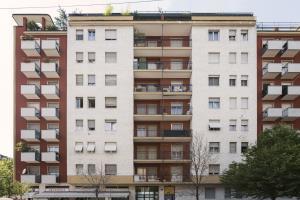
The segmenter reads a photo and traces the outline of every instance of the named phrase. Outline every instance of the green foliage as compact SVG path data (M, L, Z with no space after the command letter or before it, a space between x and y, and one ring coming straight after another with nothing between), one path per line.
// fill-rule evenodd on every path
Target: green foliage
M67 30L67 24L68 18L65 10L60 7L59 6L58 12L57 10L59 16L57 17L55 17L55 25L56 25L58 29L63 30Z
M5 160L0 160L0 197L3 196L11 197L13 194L13 170L12 172L13 166L13 161L9 159L3 159Z
M20 197L20 199L24 199L21 197L23 197L25 193L29 191L29 186L23 183L17 181L13 183L13 195L16 196Z
M38 24L34 21L28 21L27 24L27 30L30 31L36 31L40 30L40 28Z
M50 25L46 26L45 30L48 31L57 31L58 29L58 27L54 25Z
M107 5L107 6L104 11L103 15L106 16L110 16L111 15L113 10L113 6L111 5Z
M121 13L123 16L130 16L131 14L129 9L128 8Z
M266 198L275 199L279 197L300 197L300 136L296 131L287 126L280 125L265 131L259 136L257 145L250 148L244 156L243 162L239 163L234 163L230 166L229 170L225 172L221 179L224 185L233 189L243 195L254 198Z

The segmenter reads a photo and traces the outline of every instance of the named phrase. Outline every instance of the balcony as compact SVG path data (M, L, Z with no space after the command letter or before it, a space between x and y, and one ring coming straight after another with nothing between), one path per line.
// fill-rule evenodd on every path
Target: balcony
M157 182L161 181L157 175L134 175L134 182Z
M281 86L283 87L282 92L283 90L283 95L282 100L293 100L297 99L300 95L300 86L296 86L288 85L290 86L285 85Z
M134 55L138 57L162 57L160 56L169 57L189 57L191 54L191 40L189 39L179 38L175 39L162 39L156 38L152 39L146 38L142 38L144 39L135 39L134 42Z
M54 121L59 120L59 109L57 108L42 108L41 111L41 116L46 120L52 121L52 120Z
M190 182L190 177L192 176L186 175L159 175L161 176L155 175L134 175L134 182L143 183L155 183L159 182L170 183L175 183Z
M282 74L281 78L284 79L293 79L297 77L300 73L300 63L289 63L285 65L282 69Z
M50 57L54 57L59 56L59 42L56 40L42 40L42 49L46 55L46 56Z
M134 62L134 77L137 78L189 78L191 77L192 69L192 63L188 61L155 61L137 62L138 61Z
M263 100L274 100L280 96L282 95L282 86L273 86L269 85L265 87L264 86L263 93Z
M275 121L281 118L282 116L282 108L268 108L264 110L263 115L263 121Z
M21 152L21 160L22 162L31 163L39 163L40 161L40 153L36 151L32 151L34 152Z
M21 177L21 183L32 184L39 183L40 181L40 177L39 175L27 174L22 174Z
M48 163L58 163L59 161L59 154L56 152L42 152L42 161Z
M287 41L277 40L270 40L266 42L263 46L263 50L262 57L275 57L283 48L283 46L286 42Z
M41 85L41 92L43 96L47 99L59 99L59 90L57 86L55 85Z
M40 132L37 130L32 130L24 129L26 130L21 130L21 139L28 142L38 142L40 139Z
M53 62L45 63L44 61L41 65L41 69L42 73L46 76L44 77L51 78L59 78L58 65L57 63Z
M147 104L149 105L144 104L145 106L138 107L135 111L134 117L135 121L187 121L191 120L192 116L192 114L191 107L189 106L176 105L172 106L158 106L154 104Z
M38 109L30 107L25 107L21 108L21 117L22 117L26 120L31 121L31 120L33 121L40 120L40 111Z
M288 109L284 109L283 112L283 121L293 121L299 118L300 118L300 108L286 108Z
M176 84L169 85L149 84L136 84L135 87L134 98L137 99L151 100L156 99L162 99L162 97L167 98L174 98L175 95L178 99L188 99L191 97L192 93L192 86L190 85L185 85L181 84L175 85Z
M40 97L40 89L35 85L21 85L21 94L27 99L39 99Z
M282 64L280 63L270 63L266 64L263 68L263 79L275 79L280 73L281 75L282 69Z
M21 40L21 48L25 54L29 57L36 57L40 56L40 46L39 42L41 41L33 40Z
M28 78L40 78L40 67L38 63L34 62L22 62L21 65L21 72Z
M282 57L292 58L296 56L300 50L300 41L288 41L284 44L283 48L283 52L281 56Z
M164 130L160 131L154 130L137 130L135 134L134 141L135 142L190 142L192 139L191 134L191 130Z
M49 142L58 142L59 140L59 131L56 129L50 129L46 130L42 130L41 133L41 138L46 141Z
M179 151L137 151L135 155L134 162L137 163L181 163L189 163L190 161L190 159L189 152Z
M58 176L56 175L42 175L41 178L41 183L46 184L54 184L58 183Z

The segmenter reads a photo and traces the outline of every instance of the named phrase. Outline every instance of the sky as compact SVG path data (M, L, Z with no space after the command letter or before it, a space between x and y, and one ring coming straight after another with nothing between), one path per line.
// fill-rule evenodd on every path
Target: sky
M21 9L2 9L5 8L27 7L38 6L56 6L81 5L101 3L110 3L134 1L140 0L113 0L109 1L105 0L22 0L2 0L0 7L0 50L1 60L0 65L2 77L0 79L0 89L1 93L0 104L0 153L12 157L13 155L13 27L15 24L12 18L12 13L47 13L54 17L57 13L57 8ZM299 10L300 4L300 0L213 0L164 0L160 1L132 4L113 5L114 9L113 12L120 12L127 9L131 11L156 11L160 8L164 11L180 11L203 12L253 12L259 22L300 22L300 14ZM66 12L73 12L75 9L83 13L88 12L96 13L103 12L106 6L79 6L66 8Z

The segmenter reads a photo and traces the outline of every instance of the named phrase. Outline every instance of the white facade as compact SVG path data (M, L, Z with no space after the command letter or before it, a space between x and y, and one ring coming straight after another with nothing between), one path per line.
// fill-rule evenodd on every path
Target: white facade
M95 164L97 169L104 169L105 164L117 164L117 175L133 175L133 79L133 27L129 25L116 27L107 26L82 26L78 27L72 26L68 27L68 92L68 105L67 109L68 113L67 126L68 130L67 143L68 150L67 173L68 176L76 175L76 164L83 164L86 172L88 164ZM117 86L105 86L105 75L115 74L117 77ZM117 108L105 108L105 97L117 97ZM117 40L105 40L105 29L116 29L117 35ZM117 57L116 63L105 63L105 52L116 52ZM105 131L105 120L117 120L116 131ZM105 152L105 142L115 142L117 145L117 152ZM75 152L75 142L83 142L83 152ZM87 152L87 142L95 142L95 152ZM83 29L83 40L76 40L76 29ZM76 97L83 97L83 108L76 108ZM95 108L88 108L88 97L95 97ZM76 52L83 52L83 63L77 63L76 61ZM95 40L89 40L87 32L91 29L95 29ZM76 86L76 75L83 75L83 85ZM95 52L95 62L89 63L88 56L88 52ZM88 75L95 75L95 85L88 85ZM88 120L95 120L95 130L88 130ZM83 128L76 127L76 120L83 120Z
M207 143L212 142L219 142L219 153L215 153L214 159L211 164L220 164L220 172L224 171L232 161L241 161L241 142L246 142L250 145L256 143L257 127L257 99L256 90L257 86L256 63L256 30L254 26L250 27L224 26L214 27L216 26L192 26L192 60L193 64L192 77L193 94L192 97L192 107L193 111L192 128L194 136L202 137ZM220 120L220 131L209 131L209 120ZM220 98L220 104L219 108L209 108L209 97ZM209 64L209 53L220 53L219 63L215 64ZM209 76L219 76L219 86L209 86ZM209 41L209 31L219 31L219 40L215 41ZM229 153L229 142L236 142L237 146L236 153ZM229 52L236 53L236 64L229 64ZM229 30L236 30L236 41L229 41ZM229 131L229 120L236 120L236 131ZM248 120L248 131L241 131L241 120ZM241 107L241 98L248 98L248 109L242 109ZM242 65L241 53L248 53L248 63ZM248 30L248 41L243 41L241 35L241 30ZM230 75L236 76L236 86L229 86L229 81ZM241 76L248 76L248 86L241 86ZM230 97L236 98L236 109L230 109Z

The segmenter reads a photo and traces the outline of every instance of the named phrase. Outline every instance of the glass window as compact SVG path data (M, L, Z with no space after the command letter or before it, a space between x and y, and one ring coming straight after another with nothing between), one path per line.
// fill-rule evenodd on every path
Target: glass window
M241 120L241 131L248 131L248 120Z
M76 119L76 129L81 130L83 129L83 120L81 119Z
M209 108L212 109L219 109L220 107L220 98L210 97L209 100Z
M76 62L78 63L82 63L83 61L83 52L76 52Z
M83 40L83 30L81 29L76 29L76 40Z
M241 153L246 153L246 152L248 149L248 142L242 142L241 145Z
M59 176L59 166L49 166L48 165L47 170L48 173L46 174L51 175Z
M83 168L83 164L77 164L75 165L76 169L76 175L83 175L84 173Z
M221 129L221 127L220 120L210 119L209 121L209 125L208 125L209 127L209 131L220 131Z
M230 75L229 78L229 86L236 86L236 75Z
M218 76L209 76L208 81L208 85L211 86L219 86L219 81L220 77Z
M115 164L105 164L105 175L117 175L117 165Z
M236 30L229 30L229 41L235 41L236 39Z
M215 188L209 187L205 187L205 199L215 199Z
M88 175L95 175L96 173L96 169L95 164L88 164Z
M248 109L248 97L242 97L241 100L241 109Z
M238 120L230 120L229 123L229 131L236 131L237 121Z
M235 97L230 97L229 102L229 108L232 109L236 109L237 107L237 98Z
M241 36L243 41L248 41L248 30L241 30Z
M95 97L88 97L88 108L95 108Z
M236 52L230 52L229 55L229 64L236 64Z
M116 131L116 129L117 121L115 120L105 120L105 131Z
M116 40L117 38L117 30L115 29L105 29L105 40Z
M91 41L95 40L95 29L89 29L88 32L88 40Z
M248 86L248 75L242 75L241 78L241 86Z
M105 63L116 63L117 61L117 53L115 52L105 52Z
M76 86L82 86L83 84L83 75L81 74L77 74L76 77Z
M208 33L208 37L209 41L219 41L219 30L209 30Z
M235 142L231 142L229 143L230 147L229 152L232 153L236 153L237 151L237 143Z
M220 173L220 165L218 164L209 164L209 175L219 175Z
M248 64L248 53L246 52L242 52L241 55L241 63L244 64Z
M95 58L96 56L95 52L88 52L88 62L90 63L94 63L95 62Z
M217 52L214 53L210 52L212 53L208 53L208 63L211 64L219 64L220 62L220 53L215 53Z
M89 86L93 86L96 85L96 76L92 74L89 74L88 77L88 84Z
M117 75L105 75L105 85L108 86L113 86L117 85Z
M117 106L117 98L115 97L105 97L105 108L116 108Z
M218 142L209 142L209 152L212 153L219 153L220 151L220 143Z
M76 108L83 108L83 97L76 97Z
M94 131L95 129L95 120L88 120L88 130L90 131Z
M48 145L47 147L47 151L50 152L59 152L59 146L57 145Z

